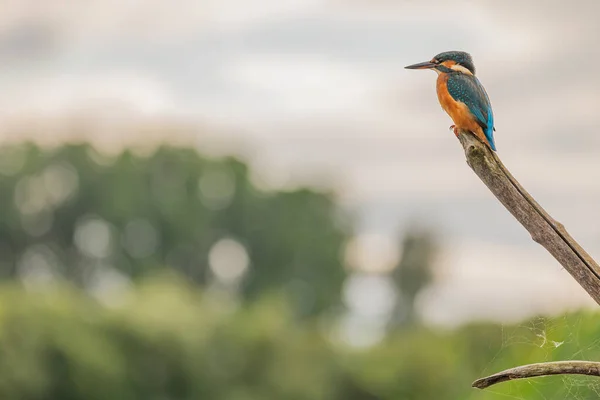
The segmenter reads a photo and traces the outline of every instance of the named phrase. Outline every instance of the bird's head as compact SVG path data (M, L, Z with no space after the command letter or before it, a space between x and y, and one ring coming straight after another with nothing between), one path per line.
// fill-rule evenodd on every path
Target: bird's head
M411 69L432 69L439 73L445 73L456 72L471 75L475 75L475 67L472 58L468 53L460 51L451 51L447 52L444 52L437 55L430 61L420 63L407 66L404 68Z

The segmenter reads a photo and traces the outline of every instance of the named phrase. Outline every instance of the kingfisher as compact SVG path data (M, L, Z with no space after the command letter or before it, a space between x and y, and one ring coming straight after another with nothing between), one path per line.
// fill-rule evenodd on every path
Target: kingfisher
M484 88L475 75L475 67L471 55L462 51L449 51L438 54L430 61L406 66L407 69L433 69L438 75L436 87L438 99L442 107L455 123L451 126L456 136L462 130L467 130L473 133L494 151L496 150L493 134L495 130L492 108L489 98Z

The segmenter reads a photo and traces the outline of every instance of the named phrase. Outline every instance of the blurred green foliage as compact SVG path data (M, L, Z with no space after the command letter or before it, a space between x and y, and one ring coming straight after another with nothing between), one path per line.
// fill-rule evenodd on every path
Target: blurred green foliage
M387 278L402 294L391 316L391 328L382 343L360 350L343 341L342 287L347 276L342 254L352 233L351 219L338 206L332 194L308 189L273 191L261 189L244 163L231 157L210 159L192 149L163 146L151 152L128 150L115 155L102 154L86 143L47 149L30 144L0 147L0 277L5 281L0 288L0 399L49 400L109 399L130 400L263 400L522 399L598 398L600 387L588 378L549 378L526 382L511 382L483 392L469 387L477 377L519 364L569 358L600 359L599 315L581 314L550 320L539 318L511 327L488 324L471 325L448 333L416 325L415 299L432 278L436 241L430 232L411 230L402 237L400 262Z
M209 268L210 251L221 239L228 239L225 250L220 252L222 276L248 299L252 299L265 292L284 289L297 315L314 315L339 304L341 287L346 275L341 259L343 247L351 233L347 216L343 216L331 194L305 189L285 191L267 191L258 189L250 178L247 165L233 158L210 159L189 148L160 147L147 155L128 150L114 156L98 153L90 144L69 145L49 150L28 143L0 148L0 240L0 278L46 279L48 275L64 277L83 287L93 289L108 271L135 279L165 267L173 268L191 281L203 286L222 283ZM245 267L244 263L250 264L243 279L234 279Z
M582 314L552 320L536 319L514 326L471 325L452 332L439 332L421 327L399 330L373 349L354 349L338 341L329 326L315 320L297 321L280 296L272 295L238 308L229 308L215 294L201 293L188 283L173 277L156 276L145 280L124 292L108 308L70 285L29 292L11 285L0 288L0 399L73 399L171 399L244 400L287 399L297 400L448 399L596 399L599 387L592 378L554 377L502 384L490 390L482 391L470 388L471 381L485 374L523 363L572 358L599 359L600 314Z

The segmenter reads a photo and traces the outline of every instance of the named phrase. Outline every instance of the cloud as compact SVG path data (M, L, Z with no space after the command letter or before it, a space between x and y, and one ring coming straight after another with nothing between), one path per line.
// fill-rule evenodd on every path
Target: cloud
M382 83L375 77L343 63L323 57L299 55L278 55L257 55L241 59L224 68L223 72L224 80L241 91L250 90L256 93L258 104L264 104L275 118L280 112L291 118L296 113L304 114L341 113L368 109L375 101L375 96Z
M533 245L523 248L493 244L477 241L449 243L443 255L448 261L445 270L439 273L444 277L419 298L419 306L427 321L434 324L454 326L473 319L503 321L517 321L538 315L550 315L583 307L597 306L589 296L559 264L537 246Z
M118 37L122 39L133 38L148 40L167 40L209 30L245 29L251 26L301 13L305 13L322 5L324 0L255 0L251 1L237 0L181 0L176 3L166 0L92 0L81 2L75 2L64 0L50 0L38 3L33 6L31 2L18 2L6 0L0 2L3 12L0 18L0 32L14 29L20 26L44 26L57 29L64 34L63 39L72 42L83 40L101 40Z
M115 71L98 74L66 74L29 82L17 93L4 93L0 98L0 102L5 112L28 112L36 114L59 115L67 115L73 110L82 110L87 107L101 111L102 107L108 107L114 112L118 109L114 106L124 106L132 112L137 112L145 114L164 114L170 112L173 108L173 102L172 95L161 81L137 71Z

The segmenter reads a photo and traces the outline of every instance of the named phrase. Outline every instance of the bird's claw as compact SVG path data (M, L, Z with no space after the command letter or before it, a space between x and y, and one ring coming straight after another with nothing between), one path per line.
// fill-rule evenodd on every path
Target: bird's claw
M457 129L456 125L451 125L449 128L449 130L452 130L457 137L458 135L458 127Z

